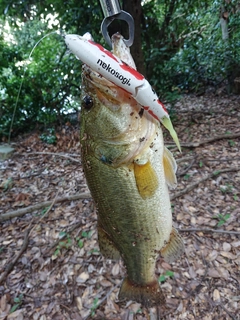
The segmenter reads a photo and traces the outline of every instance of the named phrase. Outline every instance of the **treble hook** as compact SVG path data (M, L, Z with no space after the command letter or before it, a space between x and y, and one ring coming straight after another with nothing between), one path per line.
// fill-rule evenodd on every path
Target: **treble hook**
M108 33L108 27L112 22L113 20L117 19L122 20L127 22L129 31L129 39L124 39L125 44L129 47L133 44L134 38L134 21L132 16L128 13L120 9L120 8L119 4L117 0L100 0L100 3L105 17L101 25L101 31L106 41L109 45L111 47L113 46L112 45L110 37Z

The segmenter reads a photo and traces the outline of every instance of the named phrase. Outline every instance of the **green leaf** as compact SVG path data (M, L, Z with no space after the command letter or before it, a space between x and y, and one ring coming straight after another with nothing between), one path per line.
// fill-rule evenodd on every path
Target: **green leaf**
M78 243L79 248L82 248L84 246L84 242L81 240L79 240Z
M62 238L66 236L68 234L64 231L60 231L62 232L59 232L59 238Z
M168 277L173 277L174 276L174 272L169 270L168 269L165 273L165 275L170 276Z
M164 275L160 275L159 279L158 277L159 282L163 282L167 279L166 278Z
M234 194L233 198L236 202L238 200L238 196L235 194Z
M220 220L217 225L217 227L223 226L222 225L226 222L224 220Z
M15 304L15 306L14 304L10 310L10 313L12 313L17 310L17 309L19 306L19 304Z

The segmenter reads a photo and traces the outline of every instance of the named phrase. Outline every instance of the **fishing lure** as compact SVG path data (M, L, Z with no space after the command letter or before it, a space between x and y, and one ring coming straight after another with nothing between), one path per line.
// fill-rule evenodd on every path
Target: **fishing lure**
M176 133L173 127L168 113L165 107L161 102L149 83L144 76L131 67L129 66L116 56L99 44L93 41L87 37L83 37L75 34L70 34L65 36L65 41L68 47L76 57L89 66L93 70L101 75L108 80L131 94L134 99L154 118L161 122L169 131L179 150L181 151L180 144Z

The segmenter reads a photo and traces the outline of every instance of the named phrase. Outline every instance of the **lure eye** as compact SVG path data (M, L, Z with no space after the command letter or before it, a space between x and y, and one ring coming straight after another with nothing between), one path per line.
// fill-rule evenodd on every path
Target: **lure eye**
M85 97L84 95L83 102L83 107L87 109L91 109L91 108L93 105L93 98L92 100L91 96L87 95Z

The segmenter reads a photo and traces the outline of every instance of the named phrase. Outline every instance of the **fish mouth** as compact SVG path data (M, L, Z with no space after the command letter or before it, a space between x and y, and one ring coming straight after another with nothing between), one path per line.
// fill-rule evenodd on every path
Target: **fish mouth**
M101 143L112 148L119 146L123 146L129 151L112 160L112 165L116 167L125 163L132 163L136 158L139 159L139 155L141 154L153 144L153 140L156 135L157 128L159 124L148 112L144 112L142 107L128 92L109 81L97 72L92 70L88 65L84 64L82 67L82 72L83 88L85 92L91 92L93 99L97 100L101 105L110 110L113 117L119 117L119 121L114 123L121 128L116 135L101 137ZM131 56L129 49L123 41L123 37L119 34L115 34L112 36L113 44L113 53L122 59L128 64L135 68L135 65ZM125 125L120 124L120 118Z
M126 126L119 125L122 129L120 134L116 135L107 136L101 138L102 142L101 143L111 148L117 148L121 146L127 149L129 151L114 159L113 160L111 165L117 167L125 163L131 163L137 159L141 158L141 154L150 147L156 134L156 124L159 125L157 121L151 117L148 113L143 110L141 105L139 105L131 95L125 91L109 81L86 65L83 65L83 70L82 74L84 86L84 91L92 93L93 97L99 101L101 105L115 113L116 111L116 117L121 116Z

